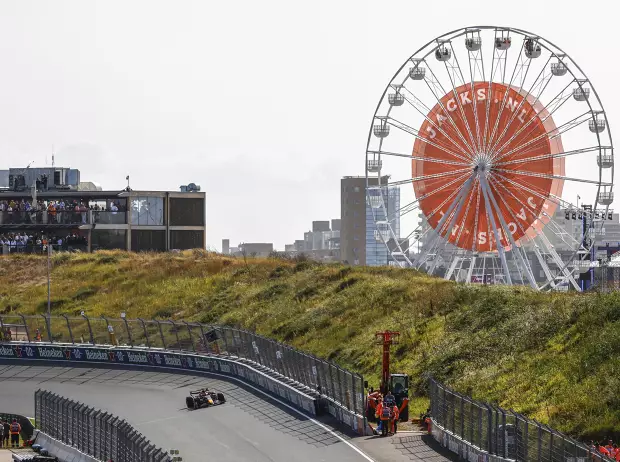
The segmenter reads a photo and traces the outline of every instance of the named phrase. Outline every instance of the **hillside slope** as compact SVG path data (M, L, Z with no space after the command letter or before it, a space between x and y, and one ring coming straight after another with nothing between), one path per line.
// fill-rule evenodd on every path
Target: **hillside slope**
M465 286L430 277L410 270L351 267L269 259L231 259L196 251L179 254L132 254L117 252L78 255L58 254L53 257L52 296L54 314L77 315L83 309L88 315L118 317L122 310L130 317L176 318L241 326L289 343L364 374L371 383L377 385L380 365L380 348L372 343L375 331L389 329L401 331L401 343L394 351L394 369L411 374L417 393L423 394L425 374L431 374L465 393L529 415L556 428L581 437L620 437L620 294L544 294L521 288ZM0 257L0 313L44 313L46 309L46 260L38 256Z

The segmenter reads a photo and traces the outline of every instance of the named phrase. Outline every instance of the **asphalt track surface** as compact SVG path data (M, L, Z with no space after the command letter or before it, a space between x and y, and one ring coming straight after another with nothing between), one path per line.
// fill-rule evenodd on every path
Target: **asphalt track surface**
M126 420L155 444L166 450L179 449L184 461L266 462L373 461L350 442L353 436L334 429L329 422L321 423L304 416L238 382L202 376L188 376L170 373L109 369L10 365L3 362L0 366L0 412L34 416L34 392L38 389L48 390L109 412ZM205 387L224 392L228 402L222 406L192 411L186 410L185 401L189 389Z

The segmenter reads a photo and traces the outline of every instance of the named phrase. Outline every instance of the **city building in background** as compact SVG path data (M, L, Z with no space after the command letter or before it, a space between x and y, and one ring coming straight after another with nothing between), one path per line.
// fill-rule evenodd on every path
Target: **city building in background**
M60 239L65 249L72 242L73 248L85 251L104 249L118 249L134 251L160 251L206 248L206 198L196 185L181 187L189 192L145 191L135 191L128 187L120 191L106 191L95 183L81 182L79 170L60 167L13 169L0 171L0 236L16 245L4 245L3 250L23 252L35 251L33 244L43 236L54 243L54 239Z
M268 257L273 253L274 249L273 243L241 243L238 247L237 255L257 257Z
M341 221L340 225L341 255L341 261L348 264L359 265L377 266L390 264L390 254L377 228L376 221L386 220L387 216L373 216L373 210L367 202L366 197L366 177L347 176L341 179ZM383 199L387 209L387 214L390 215L400 209L400 188L387 186L382 189ZM390 176L383 176L379 178L368 178L369 186L387 185ZM390 217L396 237L400 239L400 217L397 213ZM388 245L396 246L391 237L388 240ZM383 213L381 209L374 209L374 214Z

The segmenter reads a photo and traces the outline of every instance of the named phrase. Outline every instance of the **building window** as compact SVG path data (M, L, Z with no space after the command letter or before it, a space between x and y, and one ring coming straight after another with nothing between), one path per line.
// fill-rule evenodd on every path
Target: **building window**
M204 231L178 230L173 230L170 234L170 248L173 249L186 250L184 249L204 248Z
M162 197L141 196L143 197L135 197L131 199L131 225L160 226L164 225L164 201Z
M356 186L355 188L354 186L354 191L355 193L359 193L360 192L360 188Z
M205 226L205 203L203 198L170 198L170 226Z
M132 251L166 251L166 231L162 230L153 231L149 230L133 230L131 234L131 247Z
M126 243L126 230L111 230L93 229L91 237L91 247L92 251L110 249L119 249L124 250L127 248Z

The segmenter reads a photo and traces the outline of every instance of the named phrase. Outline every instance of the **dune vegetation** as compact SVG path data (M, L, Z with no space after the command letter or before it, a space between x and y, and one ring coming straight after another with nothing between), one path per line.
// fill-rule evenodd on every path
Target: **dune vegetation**
M83 309L87 315L117 317L123 311L130 317L177 319L240 326L288 343L365 375L371 385L378 385L380 365L380 347L374 343L374 332L387 329L401 331L400 344L393 348L393 371L406 372L412 377L416 411L425 406L425 379L431 375L464 393L521 412L558 429L583 438L620 437L620 294L580 294L538 293L526 288L459 285L410 270L387 268L369 268L317 263L300 258L230 258L200 251L189 251L176 254L134 254L122 252L100 252L93 254L55 254L52 267L52 314L78 315ZM0 314L41 314L47 311L46 258L18 255L0 258Z

